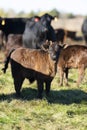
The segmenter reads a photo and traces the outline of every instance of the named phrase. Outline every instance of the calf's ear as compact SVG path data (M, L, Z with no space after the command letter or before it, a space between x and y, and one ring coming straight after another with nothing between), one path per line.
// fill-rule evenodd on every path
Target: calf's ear
M69 45L66 43L65 42L62 46L63 49L67 48Z
M64 49L68 47L68 44L66 43L63 44L59 43L59 46Z

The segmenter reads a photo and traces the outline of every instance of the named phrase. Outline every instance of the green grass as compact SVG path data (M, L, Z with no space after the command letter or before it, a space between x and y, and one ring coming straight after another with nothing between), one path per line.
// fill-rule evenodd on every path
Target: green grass
M28 80L25 80L21 92L22 96L20 98L16 98L15 93L12 76L11 78L10 65L8 70L6 74L3 74L1 70L0 73L0 130L87 130L87 70L83 81L78 89L76 86L76 81L78 76L77 74L77 70L70 70L69 77L69 82L70 86L69 87L65 86L59 87L58 84L59 78L57 74L51 85L51 89L49 97L46 97L45 92L43 94L43 99L41 100L36 100L37 92L36 82L32 84L29 84ZM2 67L2 65L0 65L0 70Z

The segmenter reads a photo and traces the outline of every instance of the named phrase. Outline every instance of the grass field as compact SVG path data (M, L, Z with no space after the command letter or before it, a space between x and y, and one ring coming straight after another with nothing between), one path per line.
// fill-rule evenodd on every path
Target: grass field
M12 80L10 69L10 64L6 74L3 74L2 71L3 64L0 64L0 130L87 130L87 70L84 79L79 88L76 87L76 82L78 75L77 70L70 70L69 77L69 82L70 86L69 87L65 86L59 87L58 84L59 78L58 73L55 77L51 85L51 89L49 97L46 97L45 92L43 94L43 99L41 100L36 99L37 93L36 81L33 84L29 84L28 80L25 80L21 91L22 96L20 98L16 98L15 96L15 92L13 82L13 78Z

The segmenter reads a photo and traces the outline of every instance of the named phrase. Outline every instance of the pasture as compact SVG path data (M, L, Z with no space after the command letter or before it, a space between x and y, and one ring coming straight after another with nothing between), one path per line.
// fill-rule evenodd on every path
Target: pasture
M10 64L6 74L3 74L2 70L1 69L3 68L3 64L0 64L0 130L87 130L87 69L86 71L84 79L80 85L79 89L76 85L77 76L78 76L77 70L71 69L69 75L69 82L70 86L61 86L63 87L58 86L59 79L59 75L57 74L52 82L51 87L51 89L49 97L46 97L45 93L43 93L43 99L41 100L36 99L37 93L36 81L32 84L29 84L28 80L25 80L22 87L21 93L21 97L19 98L15 97L15 92L13 82L13 80L11 76L10 66ZM0 60L4 59L3 53L0 53Z

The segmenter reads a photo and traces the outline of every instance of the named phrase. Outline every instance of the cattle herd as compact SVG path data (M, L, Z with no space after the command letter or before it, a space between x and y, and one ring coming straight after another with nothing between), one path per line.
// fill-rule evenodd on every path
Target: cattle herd
M4 66L2 69L5 74L8 67L9 61L11 65L11 70L14 83L14 86L16 93L17 96L20 96L20 92L24 79L26 78L28 79L30 83L32 83L36 80L37 84L38 92L37 98L42 98L43 89L45 84L46 91L46 95L48 96L50 91L51 83L57 72L59 75L60 79L60 83L59 85L63 86L63 78L65 81L66 85L68 85L68 77L69 69L74 68L78 69L79 74L77 84L77 86L79 86L84 76L85 70L87 66L87 45L68 45L64 44L66 36L71 38L75 40L76 38L76 32L67 31L61 28L55 29L53 28L51 24L52 20L54 20L54 17L46 13L40 17L39 16L35 16L30 18L1 18L0 16L0 49L4 48L5 59L4 62ZM87 42L87 19L85 19L82 25L82 31L86 44Z

